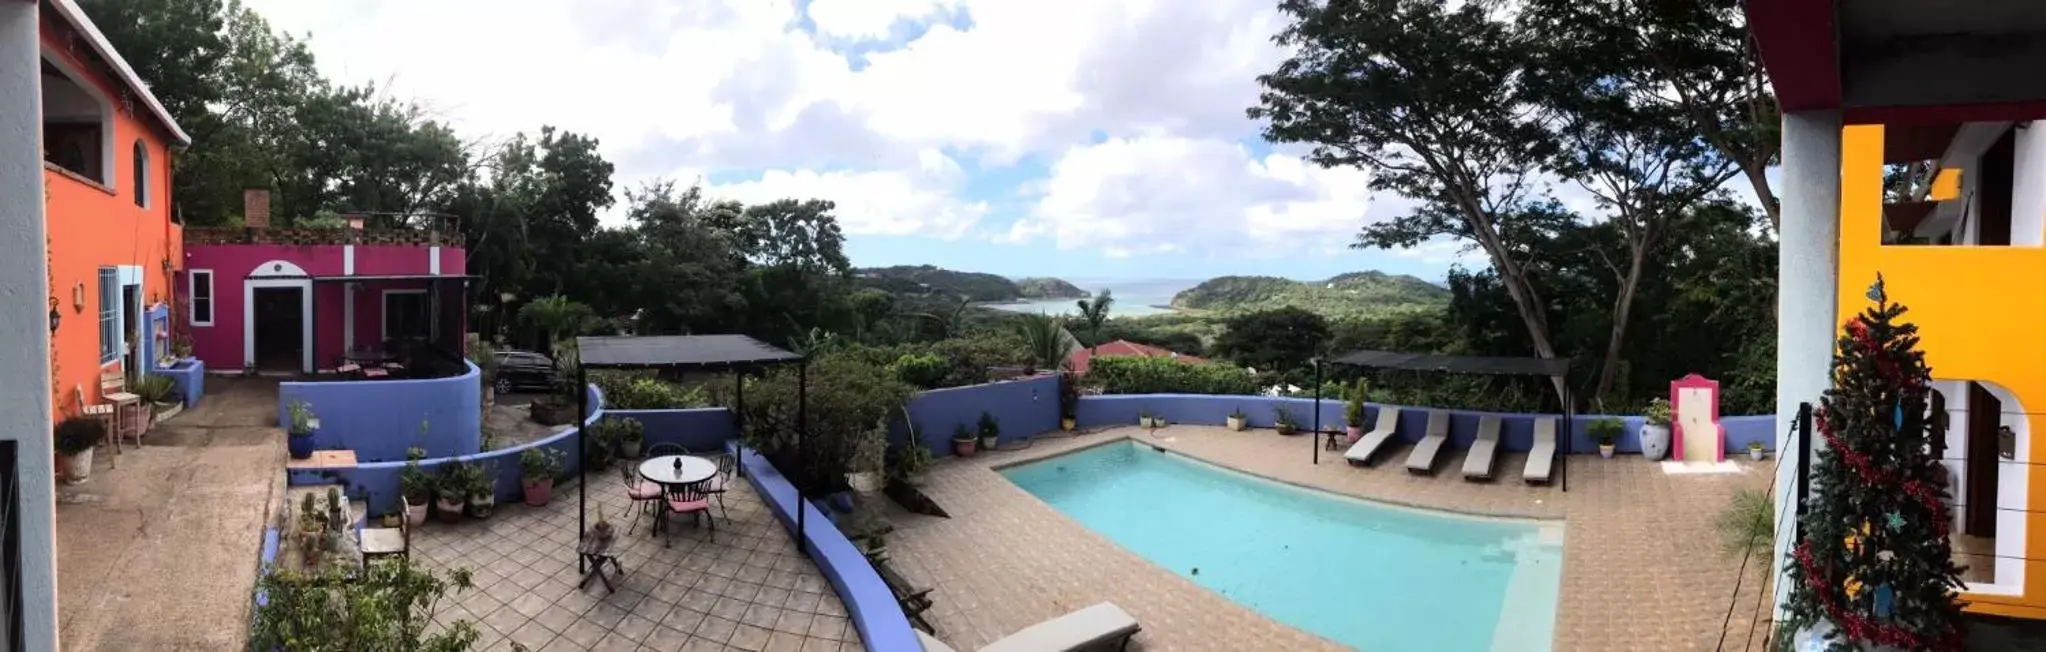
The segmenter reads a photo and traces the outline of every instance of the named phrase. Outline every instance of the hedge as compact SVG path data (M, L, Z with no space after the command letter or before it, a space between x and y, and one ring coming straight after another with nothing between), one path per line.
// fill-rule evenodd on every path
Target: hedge
M1196 364L1168 358L1134 357L1104 357L1091 360L1087 375L1088 383L1099 386L1105 394L1141 394L1164 393L1238 395L1255 395L1259 393L1256 378L1245 370L1222 364Z

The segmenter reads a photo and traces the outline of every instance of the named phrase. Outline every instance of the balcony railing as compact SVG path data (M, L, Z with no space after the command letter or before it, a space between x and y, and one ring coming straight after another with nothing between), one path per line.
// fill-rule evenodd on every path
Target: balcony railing
M191 245L271 244L290 245L395 245L459 247L463 245L463 237L457 220L453 216L422 215L404 216L348 216L348 224L340 227L185 227L185 244Z

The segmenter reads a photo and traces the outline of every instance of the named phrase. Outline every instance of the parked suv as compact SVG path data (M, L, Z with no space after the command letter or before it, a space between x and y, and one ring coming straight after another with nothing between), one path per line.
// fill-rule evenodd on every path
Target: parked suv
M523 389L550 391L555 385L555 370L553 361L545 355L533 352L517 350L501 350L496 353L498 368L494 386L497 393L508 394Z

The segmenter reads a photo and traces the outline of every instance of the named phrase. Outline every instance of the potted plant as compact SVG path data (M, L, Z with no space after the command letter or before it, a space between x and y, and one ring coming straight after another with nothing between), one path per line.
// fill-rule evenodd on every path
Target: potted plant
M1650 401L1643 413L1644 421L1639 433L1642 455L1651 461L1663 459L1669 452L1671 440L1670 426L1672 413L1671 406L1667 399L1658 397Z
M1293 435L1297 430L1298 426L1295 418L1290 411L1281 406L1274 406L1274 414L1275 430L1281 435Z
M1154 428L1155 419L1147 409L1140 409L1139 414L1139 426L1145 428Z
M647 426L636 419L607 419L613 423L606 433L606 437L618 442L618 456L627 460L637 460L641 450L647 447Z
M301 499L297 517L298 527L296 540L303 564L308 567L315 566L319 562L326 521L318 503L317 494L309 491Z
M325 526L321 543L324 551L335 552L339 550L341 537L348 526L346 503L339 487L329 486L326 494L325 511Z
M1588 433L1597 443L1602 457L1611 458L1615 452L1616 440L1625 427L1620 419L1612 417L1605 417L1591 422L1587 427Z
M1349 393L1345 405L1346 441L1354 445L1361 438L1365 425L1366 415L1365 396L1367 389L1367 383L1365 379L1359 378L1353 391Z
M857 437L846 478L848 486L854 491L863 495L870 495L880 490L882 486L887 442L887 426L885 418Z
M399 480L401 496L404 506L405 521L411 526L416 527L422 525L426 520L435 487L434 478L421 468L418 463L425 455L424 449L410 446L407 450L407 463L401 470Z
M1070 372L1061 373L1059 382L1061 417L1061 430L1069 432L1076 430L1077 424L1077 406L1080 395L1077 376Z
M1228 414L1226 421L1228 429L1235 431L1244 431L1247 427L1247 415L1238 407Z
M170 377L159 374L148 374L132 389L143 405L147 406L151 425L176 413L183 408L175 384Z
M1747 444L1747 451L1752 461L1762 461L1765 456L1764 444L1760 441L1752 441Z
M973 456L976 452L977 438L963 423L955 425L955 431L952 436L952 441L955 455L963 457Z
M104 422L97 419L82 417L69 417L58 423L54 429L54 446L63 464L63 472L67 482L73 484L85 482L90 477L94 448L106 435Z
M982 450L994 450L998 447L1000 430L996 418L989 412L983 410L978 422L979 445Z
M403 510L403 503L402 498L398 501L393 501L397 504L391 504L392 509L388 509L381 518L380 523L383 528L400 528L406 516Z
M491 462L478 462L464 465L462 469L464 483L467 488L467 512L470 516L480 519L486 519L494 512L496 481L495 464Z
M627 419L604 419L583 429L583 433L587 440L585 444L586 457L585 472L606 470L610 468L612 459L617 449L618 433L627 427L620 422L631 421L637 425L637 420Z
M520 453L519 460L522 475L521 482L525 504L532 506L545 506L551 499L551 490L556 477L562 472L565 466L565 453L556 449L535 446Z
M289 418L288 445L290 456L294 459L308 459L314 451L314 436L320 426L320 420L308 403L302 400L293 400L286 406Z
M436 504L437 512L443 522L452 523L459 522L466 507L468 490L462 469L466 464L457 461L449 463L435 482Z
M912 486L921 486L928 470L934 461L932 453L913 434L906 443L896 447L896 451L892 456L893 460L890 465L894 472L906 483Z

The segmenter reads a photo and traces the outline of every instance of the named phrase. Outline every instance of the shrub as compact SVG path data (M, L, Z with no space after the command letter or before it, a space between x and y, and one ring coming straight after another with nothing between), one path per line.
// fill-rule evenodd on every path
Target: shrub
M1722 552L1729 557L1751 554L1767 555L1774 544L1774 505L1771 496L1765 492L1753 489L1742 489L1732 495L1727 510L1718 515L1714 524L1721 537Z
M829 492L841 488L848 463L861 436L877 423L889 418L912 398L914 389L884 368L847 356L826 356L813 361L808 369L807 410L808 438L804 440L800 458L796 457L798 378L795 369L782 369L746 382L742 442L766 456L794 482L804 483L806 490Z
M471 590L471 577L467 569L455 569L442 576L402 558L379 562L358 570L332 564L312 574L281 569L260 578L257 588L268 596L255 610L250 649L304 652L349 652L361 650L417 650L425 652L455 652L472 648L480 634L473 623L463 619L435 627L435 618L440 600L451 591Z
M1670 425L1672 412L1670 403L1667 399L1659 397L1651 400L1644 412L1644 417L1647 425Z
M1587 434L1597 443L1602 446L1613 445L1624 429L1624 424L1619 418L1607 417L1594 420L1587 427Z
M1364 378L1359 378L1353 391L1349 393L1345 406L1345 418L1348 425L1354 427L1364 427L1366 415L1365 397L1368 387L1367 382Z
M591 374L592 381L604 395L606 407L610 409L632 410L651 409L675 409L698 408L710 405L709 396L703 388L696 386L687 387L648 376L614 372Z
M527 481L557 478L565 468L565 453L556 449L537 446L522 451L518 459L523 479Z
M1194 394L1252 395L1258 393L1255 378L1242 370L1225 365L1215 364L1203 365L1163 358L1126 357L1108 357L1091 360L1088 375L1090 381L1100 385L1107 394L1185 393Z
M54 430L54 446L59 453L70 455L81 453L96 446L106 436L104 423L96 419L81 417L69 417L58 423Z
M947 361L938 355L927 353L914 353L901 356L888 365L888 370L899 380L917 388L928 389L940 387L950 370Z
M181 398L173 381L170 377L158 374L148 374L134 387L134 392L143 404L153 404L178 402Z

